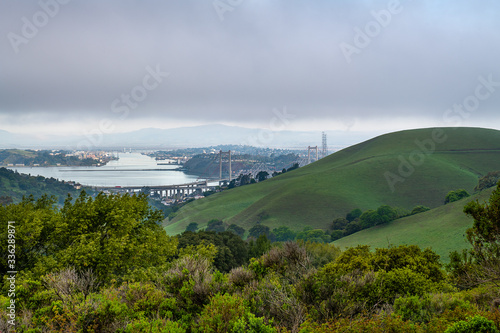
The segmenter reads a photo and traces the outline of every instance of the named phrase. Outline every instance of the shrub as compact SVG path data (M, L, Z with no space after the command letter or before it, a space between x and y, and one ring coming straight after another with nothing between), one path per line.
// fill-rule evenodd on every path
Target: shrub
M478 184L474 189L475 192L480 191L481 191L487 188L496 186L498 182L500 179L500 171L492 171L494 172L490 172L485 176L479 179Z
M173 321L160 319L151 321L143 319L139 319L127 325L124 331L126 333L184 333L187 331L178 323Z
M255 279L255 275L253 271L247 269L242 267L238 267L231 270L231 271L228 278L229 283L238 288L242 288L253 280Z
M150 318L157 316L161 318L172 318L172 312L176 307L175 299L171 298L164 292L155 288L155 286L149 283L146 284L142 283L134 283L129 285L125 285L120 288L124 291L126 304L137 314L140 314Z
M350 222L351 222L358 218L362 215L362 211L358 208L354 209L346 215L346 220Z
M304 274L311 268L309 256L304 246L296 242L286 242L279 246L275 246L268 252L256 260L250 260L249 269L254 272L257 277L261 278L266 274L271 271L279 273L293 283L301 279Z
M196 232L198 229L198 223L194 222L190 222L192 223L189 223L185 230L185 231L189 231Z
M306 277L298 286L298 292L303 302L309 306L309 313L310 317L316 320L322 320L334 318L338 318L339 316L352 317L359 314L372 312L376 310L376 306L381 304L380 299L380 284L377 278L377 274L372 271L365 272L357 271L346 274L340 274L333 270L328 269L329 264L320 270Z
M381 286L381 294L387 301L392 302L392 300L398 296L423 296L425 292L435 290L435 285L423 275L408 268L399 268L388 272L383 272L377 276Z
M404 320L410 320L414 322L428 322L435 316L439 315L446 311L453 311L456 309L468 310L473 308L469 301L464 300L460 297L448 293L446 294L426 294L422 297L415 296L401 297L397 298L394 303L394 313L400 316Z
M263 316L269 319L273 319L276 324L296 332L299 326L305 319L306 313L306 309L303 303L299 299L295 291L294 286L290 285L288 280L275 272L271 272L262 280L248 285L244 290L244 294L250 306L251 312L258 316Z
M469 317L467 321L460 321L455 323L446 330L445 333L472 333L470 332L479 333L497 333L499 332L495 325L492 321L485 318L481 316L474 316L473 318Z
M328 263L334 261L341 253L339 248L331 244L318 243L306 242L304 245L308 256L311 263L314 267L318 268L322 267Z
M277 333L276 329L270 325L266 325L264 318L259 318L255 317L252 313L248 313L246 318L241 318L237 321L235 323L232 329L231 333ZM272 324L272 321L269 323Z
M237 295L221 294L217 294L211 298L209 304L207 304L201 313L197 327L197 332L203 333L220 332L230 332L237 321L245 316L249 311L245 303L244 299Z
M471 196L470 195L467 191L463 189L458 189L460 190L452 191L451 191L446 195L445 200L445 204L457 201L463 198L467 197Z
M348 333L418 333L423 332L419 324L411 323L413 322L403 321L399 316L391 316L383 312L372 317L366 317L362 316L352 319L346 318L342 318L322 324L317 323L310 321L305 322L300 328L299 333L335 333L337 332Z
M225 230L225 226L222 220L212 219L207 224L205 231L214 231L218 233L226 231Z
M428 211L430 210L430 208L422 205L417 205L419 206L414 207L412 211L411 210L410 215L413 215Z
M189 317L195 315L200 312L204 305L208 303L209 297L218 291L214 283L214 277L211 264L208 259L204 258L195 259L191 256L186 256L177 260L169 270L164 274L164 278L161 284L166 291L174 296L176 300L177 306L174 316L185 316Z

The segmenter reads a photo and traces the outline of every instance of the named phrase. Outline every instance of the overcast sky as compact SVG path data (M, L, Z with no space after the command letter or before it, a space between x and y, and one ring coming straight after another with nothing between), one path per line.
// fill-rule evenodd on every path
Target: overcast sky
M14 132L73 133L97 129L119 132L147 127L167 128L212 123L231 124L254 127L318 130L391 130L435 126L476 126L500 129L500 2L495 0L353 1L317 0L72 0L2 0L0 4L0 129ZM291 116L281 123L275 121L277 110L282 113L284 109Z

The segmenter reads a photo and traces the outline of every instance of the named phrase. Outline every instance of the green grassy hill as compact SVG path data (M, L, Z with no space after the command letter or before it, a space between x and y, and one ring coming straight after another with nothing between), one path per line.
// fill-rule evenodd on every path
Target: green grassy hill
M423 248L431 248L440 255L444 262L449 262L449 252L456 250L460 250L471 247L465 238L465 232L468 228L472 227L473 221L471 217L467 217L463 212L463 208L469 201L478 200L486 203L494 188L490 188L472 196L431 210L426 212L393 221L386 224L366 229L335 241L334 244L342 249L359 245L369 245L373 248L384 248L390 245L394 246L415 244Z
M166 232L173 234L182 232L189 222L197 222L202 228L211 218L221 219L230 224L235 223L248 230L258 221L272 228L283 225L299 230L306 226L325 229L334 218L343 216L354 208L363 210L374 209L384 204L410 209L420 204L433 208L443 205L446 194L451 190L463 188L471 192L480 177L491 171L500 170L500 131L476 128L445 128L409 130L383 135L345 149L309 165L260 183L237 188L222 192L184 206L175 218L166 223ZM398 170L402 161L411 159L417 164L411 174L401 174ZM388 171L402 179L391 188L385 175ZM417 155L422 150L416 142L426 142L434 153ZM432 135L439 130L444 133L440 136ZM424 157L419 162L417 156Z

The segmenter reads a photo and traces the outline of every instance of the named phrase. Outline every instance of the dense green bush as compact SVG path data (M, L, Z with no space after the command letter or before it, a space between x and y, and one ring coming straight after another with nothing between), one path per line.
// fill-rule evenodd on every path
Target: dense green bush
M126 326L124 333L184 333L187 331L179 323L168 320L159 319L151 321L142 319L134 321Z
M499 332L492 321L485 318L481 316L475 316L470 318L466 321L460 321L455 323L446 330L445 333L472 333L470 332L479 333L497 333Z
M445 200L445 204L457 201L464 198L469 197L470 195L467 191L463 189L458 189L460 190L452 191L451 191L446 195Z
M196 328L196 332L204 333L221 332L231 332L237 321L244 317L249 311L248 307L245 304L245 300L238 295L220 294L216 294L211 298L209 303L204 308L201 314Z
M413 322L428 322L435 316L441 314L446 311L454 311L455 309L466 310L471 310L476 308L468 301L463 299L460 295L456 295L449 293L431 294L426 292L422 297L416 296L406 296L397 298L394 303L394 313L400 316L404 320L410 320Z

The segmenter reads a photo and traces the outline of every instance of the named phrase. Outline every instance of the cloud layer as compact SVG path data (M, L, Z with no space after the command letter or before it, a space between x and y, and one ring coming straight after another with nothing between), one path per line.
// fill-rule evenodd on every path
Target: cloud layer
M285 107L296 116L292 127L329 125L339 129L352 122L361 130L386 122L402 127L454 125L443 117L448 109L474 95L481 78L492 81L493 91L476 106L460 115L461 125L499 127L500 83L500 22L496 15L500 10L500 2L491 0L475 3L468 1L368 1L228 0L202 1L198 0L140 1L55 0L23 1L8 0L0 3L0 129L49 128L63 124L71 130L97 126L104 118L112 121L115 130L131 129L138 126L171 127L180 124L226 123L244 125L269 126L273 108ZM165 74L157 81L152 71Z

